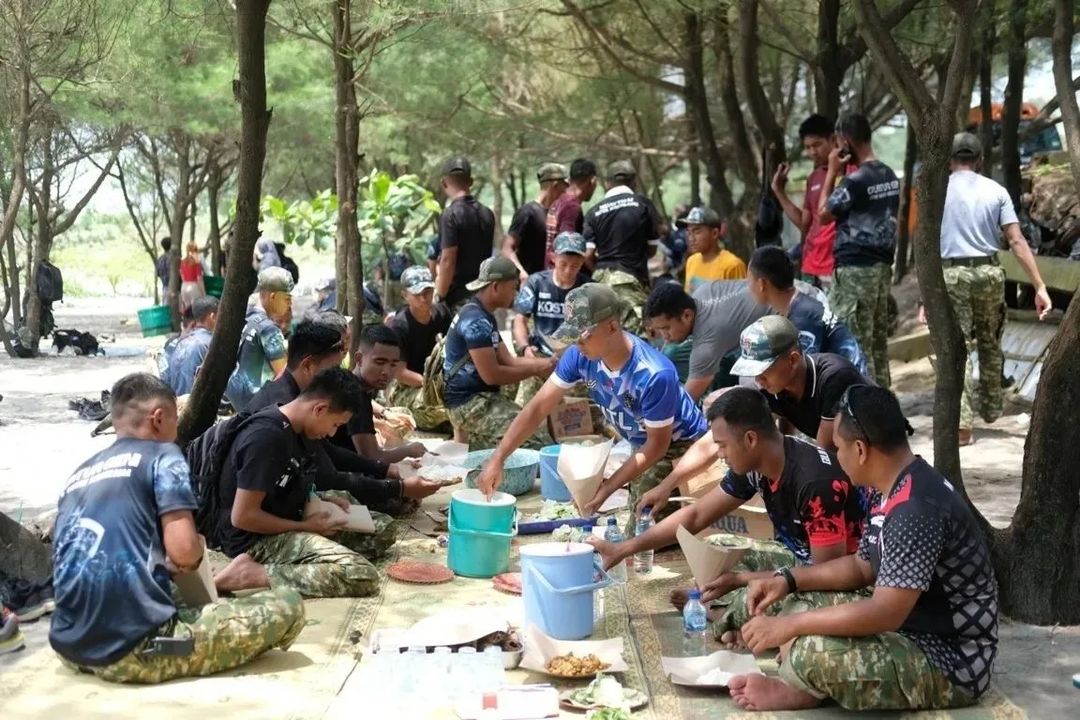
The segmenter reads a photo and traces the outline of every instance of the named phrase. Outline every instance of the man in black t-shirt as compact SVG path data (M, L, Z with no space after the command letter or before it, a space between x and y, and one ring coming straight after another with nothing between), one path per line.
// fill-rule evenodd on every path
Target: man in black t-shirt
M679 525L694 534L712 526L759 493L776 530L776 542L756 543L743 557L741 571L724 573L702 588L705 603L746 585L750 580L770 577L776 568L793 564L820 563L855 552L863 533L864 513L860 492L850 484L834 456L807 442L780 433L761 394L749 388L732 388L713 403L708 412L711 434L729 468L719 488L669 516L644 534L615 545L592 540L608 568L637 552L665 547L676 541ZM735 594L717 630L717 635L738 629L747 619L742 593ZM716 536L718 545L730 541L731 535ZM829 604L829 597L818 599L820 605Z
M478 202L469 192L473 182L470 162L465 157L452 157L445 162L442 169L442 186L447 196L448 203L440 218L440 251L437 268L435 296L437 301L442 301L455 310L468 299L469 295L466 285L478 277L480 264L493 253L495 219L492 211Z
M548 211L567 189L567 172L563 165L556 163L545 163L538 171L539 192L535 201L523 204L515 213L503 242L502 253L511 259L520 271L522 283L526 281L530 275L544 270L547 238L547 223Z
M613 288L626 308L623 319L623 328L633 333L641 333L641 312L648 298L649 277L647 264L659 245L661 219L654 205L649 199L635 191L636 173L632 164L627 161L616 161L609 166L605 183L606 195L586 213L583 233L589 248L587 263L594 268L593 281L606 284Z
M836 124L836 146L829 156L827 173L820 197L819 215L822 223L836 222L834 281L829 296L832 307L842 321L849 327L868 356L872 376L881 387L888 387L890 383L887 351L889 290L891 283L891 267L895 252L897 214L899 205L899 182L893 170L876 158L872 150L870 122L863 115L849 114L841 117ZM845 176L842 167L852 159L859 164L858 169ZM840 182L833 191L837 177Z
M753 581L747 589L747 605L752 614L794 592L872 588L870 598L851 596L851 601L834 607L774 617L754 617L743 626L743 639L756 654L778 647L784 657L778 678L748 675L731 678L731 695L742 708L756 710L789 710L811 708L829 698L848 710L923 710L972 705L989 687L997 646L998 605L996 584L987 542L967 503L937 471L910 450L906 421L895 396L885 389L862 385L846 392L835 420L839 462L856 484L879 491L883 500L875 506L857 554L806 567L786 568L774 578Z
M453 316L444 303L433 303L434 285L433 276L427 268L413 266L402 273L402 296L406 304L386 324L399 335L404 356L404 364L388 392L388 404L392 407L406 407L411 412L419 429L434 431L449 422L449 416L444 406L433 407L424 403L421 396L425 364L436 344L438 336L446 336Z
M247 663L273 647L287 648L304 627L304 607L299 594L286 586L240 598L225 598L200 608L174 602L170 577L197 569L203 556L203 544L196 531L193 513L197 506L188 465L176 446L177 416L176 397L168 386L148 374L132 374L120 379L111 390L112 421L118 439L82 464L72 475L60 494L55 528L53 583L56 607L49 630L49 641L65 666L112 682L157 683L181 677L212 674ZM181 647L193 637L197 640L179 654L162 653L153 641L157 639ZM229 590L227 568L214 579L219 591Z
M306 597L362 597L378 591L379 574L370 561L345 545L355 533L342 531L346 519L325 511L305 512L309 500L313 497L318 466L318 443L331 435L363 406L361 381L338 366L318 373L296 399L284 405L268 407L249 417L233 439L218 485L220 516L212 543L233 559L230 590L290 584ZM347 513L351 504L344 498L329 495L324 498Z

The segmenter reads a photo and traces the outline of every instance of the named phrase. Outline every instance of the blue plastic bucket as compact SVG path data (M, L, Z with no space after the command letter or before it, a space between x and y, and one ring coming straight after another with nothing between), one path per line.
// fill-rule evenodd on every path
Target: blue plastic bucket
M450 505L449 516L448 566L455 574L475 578L489 578L509 570L511 542L516 533L516 499L509 494L496 492L489 502L479 490L459 490L453 494Z
M572 498L571 494L559 475L557 468L561 445L556 444L544 447L540 451L540 466L541 494L544 499L560 502L569 502Z
M553 542L523 546L520 551L522 586L526 623L535 625L548 636L560 640L580 640L591 635L593 628L593 592L611 584L611 580L598 564L598 557L590 544ZM598 574L601 580L593 581Z

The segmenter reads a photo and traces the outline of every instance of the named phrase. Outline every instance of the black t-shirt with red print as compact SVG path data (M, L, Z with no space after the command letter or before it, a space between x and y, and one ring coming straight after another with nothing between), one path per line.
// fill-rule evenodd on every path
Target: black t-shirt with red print
M835 456L813 444L791 436L784 436L784 466L779 478L769 478L758 472L739 475L729 471L721 483L721 490L734 497L747 501L760 492L767 512L774 526L777 540L790 549L800 563L810 564L812 547L823 547L844 543L846 552L853 553L858 548L864 525L866 501L864 491L852 485L842 470Z
M954 685L979 696L988 688L997 646L997 588L987 543L971 512L946 479L921 458L917 458L900 475L886 499L872 508L870 522L859 549L859 556L871 564L876 576L875 586L918 590L921 594L899 631L918 645L932 665L943 673Z

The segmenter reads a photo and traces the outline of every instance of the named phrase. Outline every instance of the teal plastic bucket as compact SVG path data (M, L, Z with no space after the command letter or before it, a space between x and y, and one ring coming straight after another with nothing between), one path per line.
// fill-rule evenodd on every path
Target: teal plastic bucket
M611 584L611 580L599 565L599 559L590 544L553 542L523 546L520 551L522 586L526 623L535 625L548 636L560 640L580 640L591 635L593 628L593 614L594 592Z
M540 463L541 495L545 499L560 502L570 502L572 498L571 494L559 475L557 467L561 445L557 444L544 447L539 451Z
M138 310L137 315L143 337L148 337L172 333L172 325L171 308L166 304Z
M509 494L496 492L489 502L479 490L458 490L452 496L449 513L448 567L457 575L476 578L489 578L509 570L511 542L516 533L516 499Z

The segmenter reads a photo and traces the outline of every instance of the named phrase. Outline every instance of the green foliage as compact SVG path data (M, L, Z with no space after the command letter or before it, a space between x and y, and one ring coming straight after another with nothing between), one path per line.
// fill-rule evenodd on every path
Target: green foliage
M375 170L361 180L357 216L362 241L361 246L362 260L368 276L372 274L375 266L394 254L402 252L412 257L414 262L423 262L426 240L422 234L438 215L440 208L431 191L421 185L415 175L403 175L394 179L388 172Z
M321 192L310 200L299 200L289 203L282 199L271 195L264 196L260 205L260 212L263 219L276 223L281 230L284 243L303 246L310 241L316 250L321 251L333 243L338 209L337 196L327 189Z

